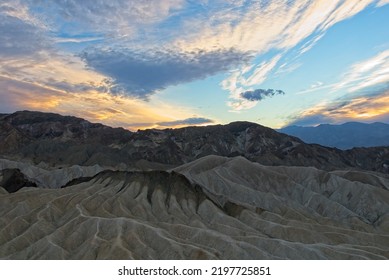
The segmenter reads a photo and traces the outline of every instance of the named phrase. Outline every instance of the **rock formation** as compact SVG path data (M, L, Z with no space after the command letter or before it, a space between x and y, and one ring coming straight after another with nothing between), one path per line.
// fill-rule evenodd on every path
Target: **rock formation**
M168 129L162 130L150 129L133 133L120 128L112 128L99 124L93 124L81 119L73 117L65 117L55 114L24 111L0 117L0 140L3 144L0 149L0 154L9 159L28 162L38 165L42 163L58 167L73 165L89 166L98 164L103 167L113 167L118 169L135 168L140 161L159 164L161 168L177 166L211 154L230 157L243 156L251 161L267 165L312 166L321 169L330 170L352 168L384 172L388 173L388 169L384 165L389 163L389 147L381 147L363 148L344 151L338 149L305 143L298 138L279 133L271 129L254 123L244 122L236 122L225 125L216 125L204 127L189 127L178 129Z
M60 189L47 189L25 188L13 194L0 193L1 234L0 247L0 258L18 259L210 259L389 259L389 180L383 175L361 172L356 175L345 173L323 171L309 167L267 167L240 157L231 158L208 156L169 171L104 171L93 177ZM380 184L372 185L378 180Z
M241 122L215 126L131 132L90 123L77 118L34 112L19 112L0 116L0 259L389 259L389 177L387 167L389 147L362 148L344 151L305 143L298 139L253 123Z

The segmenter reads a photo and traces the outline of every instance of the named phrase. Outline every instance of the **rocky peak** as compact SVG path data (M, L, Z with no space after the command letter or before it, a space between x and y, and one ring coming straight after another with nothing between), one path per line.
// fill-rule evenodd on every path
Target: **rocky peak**
M242 156L252 161L267 165L308 166L313 166L320 169L331 170L342 168L356 168L386 172L384 165L389 159L389 148L384 147L345 151L313 144L306 144L298 138L281 133L255 123L245 122L235 122L225 125L214 125L202 127L190 127L160 130L156 129L140 130L134 133L120 128L113 128L100 124L94 124L79 118L63 116L57 114L25 111L1 117L0 122L0 140L3 144L0 148L0 152L4 155L32 160L37 163L42 161L54 164L74 164L110 166L115 166L119 164L132 165L141 160L149 162L176 166L209 155L216 155L229 157Z
M63 116L58 114L29 111L19 111L4 117L1 121L11 126L19 131L27 137L28 137L40 140L45 139L53 139L64 142L69 141L94 142L103 142L107 144L111 142L122 141L126 141L128 137L132 134L131 132L120 128L115 129L98 123L91 123L83 119L71 116Z

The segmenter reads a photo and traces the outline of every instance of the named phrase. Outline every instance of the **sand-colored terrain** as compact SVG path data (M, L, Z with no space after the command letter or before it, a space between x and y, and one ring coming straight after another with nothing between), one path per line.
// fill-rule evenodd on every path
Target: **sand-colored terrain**
M0 258L5 259L385 259L389 258L389 179L383 174L370 172L334 171L330 172L307 167L264 166L241 157L208 156L167 171L103 171L91 178L77 179L62 189L24 188L12 194L0 187Z

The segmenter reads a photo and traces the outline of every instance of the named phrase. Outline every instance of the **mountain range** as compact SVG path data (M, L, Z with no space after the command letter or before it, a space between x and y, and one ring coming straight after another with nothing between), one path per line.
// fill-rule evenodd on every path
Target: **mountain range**
M23 111L0 116L0 258L5 259L389 259L389 147L357 148L346 150L305 143L298 138L284 134L254 123L236 122L225 125L158 130L152 129L134 132L92 123L79 118L49 113Z
M377 122L371 124L355 122L350 122L339 125L323 124L314 127L290 126L283 128L277 131L297 137L308 143L314 143L330 147L335 147L341 149L349 149L357 147L389 146L389 124Z
M203 127L188 127L176 129L150 129L133 132L120 128L113 128L100 124L94 124L79 118L49 113L23 111L7 115L0 116L0 154L9 159L26 161L36 165L40 164L59 167L70 165L94 165L107 166L121 169L136 168L169 168L193 161L207 155L216 155L229 157L242 156L252 161L267 165L310 166L326 170L332 170L342 168L352 168L383 172L388 171L386 166L389 162L389 147L358 148L346 151L312 144L307 144L298 138L280 133L255 123L245 122L235 122L225 125L214 125Z

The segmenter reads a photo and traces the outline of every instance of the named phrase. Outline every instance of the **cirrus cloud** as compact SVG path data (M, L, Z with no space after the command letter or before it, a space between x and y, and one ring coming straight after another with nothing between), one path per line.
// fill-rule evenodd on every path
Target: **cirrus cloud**
M36 12L41 16L44 17L58 28L67 33L72 34L91 32L102 32L107 38L112 37L124 38L135 35L138 30L143 26L150 24L157 23L170 16L176 10L180 9L184 5L184 0L161 0L157 1L143 0L134 1L120 0L111 1L99 0L85 0L81 1L73 0L59 0L53 1L35 0L35 5L39 5L45 13ZM69 25L67 22L73 22Z
M181 120L169 121L156 123L160 126L167 127L186 125L201 125L213 123L214 121L210 119L201 117L193 117L189 118Z
M223 22L218 20L197 22L200 31L196 35L190 34L187 40L178 40L178 44L184 49L205 48L211 48L221 45L247 51L253 51L258 55L264 54L272 50L278 50L279 54L256 65L248 73L245 65L233 73L221 83L223 89L228 90L231 101L227 102L233 111L248 110L256 105L241 99L240 93L247 90L252 86L260 86L273 72L280 74L285 73L282 68L285 63L277 68L278 63L288 51L296 46L300 48L297 56L300 56L312 49L324 36L328 29L337 23L354 16L376 1L372 0L363 0L359 1L349 0L328 1L319 0L317 1L290 1L286 4L282 1L254 1L247 4L250 8L243 11L244 5L235 13L236 17Z
M349 92L355 92L362 89L381 84L389 83L389 48L368 59L354 64L350 68L342 77L342 81L334 85L333 90L337 90L347 88Z
M324 123L341 123L349 121L380 121L389 122L389 89L387 87L377 91L373 91L367 95L359 95L352 97L346 96L330 102L323 102L298 114L297 116L291 117L291 121L286 125L291 125L312 126Z
M169 126L176 127L187 125L201 125L214 122L210 119L201 117L187 117L195 115L191 109L182 107L178 111L176 107L164 102L145 102L141 100L120 96L115 96L111 94L90 89L86 92L74 93L47 87L33 82L22 81L0 76L0 112L4 112L11 113L17 110L35 110L53 112L62 114L79 116L93 122L103 122L108 125L115 127L123 127L132 130L151 128L165 128Z
M38 54L43 49L47 49L51 48L51 44L50 40L45 33L47 31L43 23L28 13L28 8L18 1L13 2L9 1L5 1L0 4L0 51L1 57L13 58L20 56L26 57Z

